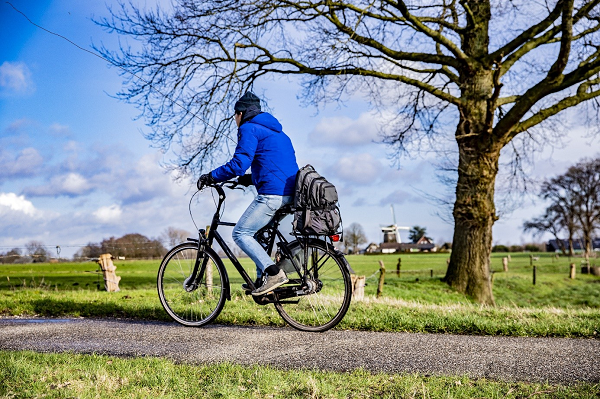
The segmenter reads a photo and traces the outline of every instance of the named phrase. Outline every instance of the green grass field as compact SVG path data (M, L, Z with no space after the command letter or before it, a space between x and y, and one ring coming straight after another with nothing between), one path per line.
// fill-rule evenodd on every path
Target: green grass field
M0 351L0 398L32 398L36 397L57 398L113 398L117 397L138 398L158 397L179 398L338 398L475 398L597 398L600 394L600 384L577 383L569 386L540 383L506 382L455 376L427 376L415 374L401 374L371 373L361 370L346 373L312 370L280 370L266 366L243 366L228 364L204 365L200 366L177 364L165 359L149 358L118 358L98 355L60 354L41 354L24 351L20 352Z
M493 288L497 307L482 307L466 297L451 290L440 278L445 274L447 254L403 254L347 257L356 274L366 276L365 301L353 302L347 315L338 328L383 331L439 332L450 333L529 336L598 337L600 333L600 277L579 274L575 280L568 279L570 260L563 258L556 260L549 254L538 254L536 286L532 284L532 271L528 254L513 254L508 273L502 272L502 257L507 254L492 254L492 268L494 272ZM155 320L169 320L158 300L155 287L157 270L161 261L116 261L117 275L122 276L119 293L102 292L103 281L95 263L81 263L0 265L0 314L7 316L35 315L54 317L119 317ZM232 289L232 301L228 302L216 322L228 324L285 325L272 306L259 306L241 292L240 286L243 281L230 264L228 267ZM375 298L379 273L379 260L384 261L387 269L382 299ZM254 266L249 259L242 259L243 263L250 275L254 275ZM402 260L400 277L394 273L399 256ZM573 258L572 262L579 263L580 258Z

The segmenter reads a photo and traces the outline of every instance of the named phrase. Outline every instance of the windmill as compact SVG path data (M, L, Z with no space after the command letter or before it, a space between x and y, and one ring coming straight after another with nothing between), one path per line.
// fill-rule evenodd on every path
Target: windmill
M393 219L393 224L388 226L382 226L381 229L384 238L383 241L385 243L401 243L401 239L399 231L402 230L406 230L406 231L410 230L410 227L402 226L398 226L396 222L395 212L393 205L390 205Z

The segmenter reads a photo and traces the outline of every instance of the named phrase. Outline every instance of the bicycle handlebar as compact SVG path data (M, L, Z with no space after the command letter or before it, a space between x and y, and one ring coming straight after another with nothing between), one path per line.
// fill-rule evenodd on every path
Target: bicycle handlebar
M238 186L242 186L236 181L238 180L229 180L227 181L209 184L205 184L197 191L200 191L207 187L218 188L216 189L220 188L225 187L232 190L239 189L237 190L242 190L244 189Z

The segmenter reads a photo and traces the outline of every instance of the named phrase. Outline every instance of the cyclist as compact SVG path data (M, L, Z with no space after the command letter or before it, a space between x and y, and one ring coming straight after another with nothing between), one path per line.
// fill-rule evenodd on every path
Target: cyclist
M288 136L282 131L282 127L278 120L269 113L261 111L260 99L251 92L247 92L234 104L235 120L238 127L238 142L232 159L224 165L206 174L201 175L197 183L199 190L205 185L229 180L239 175L238 183L248 186L253 184L259 193L243 214L233 230L232 236L235 243L255 262L257 269L256 288L251 295L263 295L288 282L285 272L279 268L254 237L255 233L270 222L278 209L293 202L296 174L298 170L294 149ZM251 168L251 175L245 175L247 168ZM244 283L243 288L248 288Z

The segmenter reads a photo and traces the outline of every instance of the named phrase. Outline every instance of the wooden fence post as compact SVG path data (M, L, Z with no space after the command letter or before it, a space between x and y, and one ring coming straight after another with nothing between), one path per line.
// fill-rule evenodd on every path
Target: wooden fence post
M537 284L536 283L536 272L537 268L534 264L533 269L533 285Z
M530 266L533 266L533 255L531 254L529 255L530 261Z
M208 294L212 293L213 283L213 271L212 262L209 260L207 263L205 272L206 274L206 284Z
M364 298L365 276L356 276L354 286L353 299L358 301L362 301Z
M380 298L382 295L384 282L385 276L385 269L384 262L380 260L379 262L380 266L380 274L377 292L377 298Z
M570 277L571 279L575 279L576 275L576 268L575 263L571 263L570 266Z
M398 261L396 267L396 272L397 276L400 276L401 268L401 259L399 256Z
M503 265L503 268L504 272L508 272L508 259L507 257L503 257L502 261Z
M509 253L507 256L509 263L511 260L511 256Z
M120 276L116 276L116 266L112 263L112 254L102 254L97 261L102 269L105 283L105 290L109 292L115 292L120 291L118 285L121 278Z

